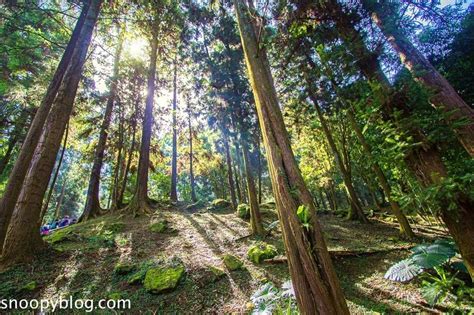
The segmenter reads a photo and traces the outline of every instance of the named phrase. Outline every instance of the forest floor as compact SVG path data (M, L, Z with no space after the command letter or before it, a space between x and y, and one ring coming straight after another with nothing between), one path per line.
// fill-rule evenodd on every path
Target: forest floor
M0 297L19 298L57 299L61 296L86 299L117 298L130 299L133 313L147 310L157 314L249 313L249 298L256 289L268 280L279 286L290 278L286 263L267 263L256 265L247 260L247 250L256 240L249 236L249 223L228 212L190 212L184 207L160 207L154 216L143 215L135 218L116 214L108 215L61 230L46 238L53 247L32 264L19 266L0 274ZM403 284L383 279L383 275L392 264L409 256L408 248L415 244L400 240L392 218L372 219L369 225L349 221L331 214L321 214L320 220L352 314L376 313L421 312L437 313L447 310L443 308L432 309L424 301L415 283ZM178 258L185 266L186 275L174 291L158 295L148 293L141 284L129 284L130 274L118 274L114 269L118 262L130 262L137 270L152 263L160 263ZM420 237L416 242L445 235L441 229L418 222L415 226ZM244 262L244 269L229 272L223 264L221 256L228 253L235 255ZM149 231L150 223L158 218L166 220L171 224L163 234ZM275 245L280 253L284 254L280 231L276 228L264 241ZM209 266L215 266L225 271L225 275L217 279L208 275ZM263 214L266 225L276 220L276 212L268 210Z

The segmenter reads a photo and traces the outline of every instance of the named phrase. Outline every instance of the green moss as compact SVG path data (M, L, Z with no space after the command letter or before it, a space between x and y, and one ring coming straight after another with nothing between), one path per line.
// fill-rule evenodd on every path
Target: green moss
M225 271L217 267L213 266L209 266L208 268L211 273L212 273L214 277L213 276L213 281L216 281L221 278L225 276Z
M242 269L243 265L243 262L237 257L233 255L229 254L225 254L223 257L223 261L225 265L228 269L232 271L240 269Z
M128 263L127 263L120 262L115 265L114 270L115 273L120 275L124 275L129 273L133 270L135 269L135 265Z
M221 211L226 210L230 208L231 204L228 200L222 199L216 199L211 202L211 206L207 208L209 209L207 210L214 211Z
M250 209L249 205L245 204L239 204L237 208L237 213L238 217L242 218L243 219L250 219Z
M278 252L275 246L268 244L264 242L258 242L258 243L250 247L247 253L249 260L257 264L261 263L264 259L269 259L275 257L278 253Z
M157 267L149 269L146 273L144 283L144 287L148 292L152 293L157 294L175 289L185 272L184 265L179 265L175 267Z
M74 241L77 237L77 235L73 234L73 227L71 226L72 227L68 227L61 229L55 231L51 234L45 237L44 236L44 240L52 244L55 244L66 241Z
M107 299L112 300L120 300L122 297L122 293L118 292L112 292L108 294Z
M152 232L157 233L164 233L168 228L168 221L164 219L158 221L153 223L149 226L149 230Z
M36 281L32 281L28 283L21 288L21 291L34 291L37 287L37 285Z

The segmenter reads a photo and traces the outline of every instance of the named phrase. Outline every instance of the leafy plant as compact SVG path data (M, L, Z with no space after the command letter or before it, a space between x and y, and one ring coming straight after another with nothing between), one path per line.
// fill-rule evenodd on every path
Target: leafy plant
M251 301L253 305L252 314L256 315L279 314L299 314L297 309L295 295L291 281L284 282L280 290L270 282L266 283L256 290L251 297Z
M308 230L310 229L311 225L310 226L311 214L309 208L304 205L300 205L297 210L297 215L299 219L303 226L304 227Z
M449 298L458 303L464 300L473 300L473 288L467 288L464 281L456 277L458 272L451 274L442 267L435 267L436 275L433 275L428 273L424 276L424 280L422 282L422 287L421 291L423 296L428 303L433 306L443 302Z
M389 280L403 282L410 281L425 270L440 266L448 262L451 258L455 256L457 252L457 248L452 240L443 240L436 240L433 244L422 244L412 248L412 255L408 258L397 263L389 268L384 277Z

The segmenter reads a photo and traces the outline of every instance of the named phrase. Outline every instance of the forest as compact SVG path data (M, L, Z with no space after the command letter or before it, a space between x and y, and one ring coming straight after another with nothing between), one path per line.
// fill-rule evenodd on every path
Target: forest
M31 312L122 314L472 314L474 307L474 4L468 0L62 0L3 0L0 9L0 313L22 314Z

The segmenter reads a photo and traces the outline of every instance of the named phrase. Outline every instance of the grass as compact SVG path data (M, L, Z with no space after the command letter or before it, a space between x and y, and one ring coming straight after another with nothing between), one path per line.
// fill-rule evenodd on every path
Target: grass
M271 281L278 286L290 278L286 264L252 264L247 257L247 250L258 240L251 237L245 238L250 232L249 224L232 213L188 213L182 209L160 210L154 217L142 216L136 218L108 215L63 229L45 238L51 247L32 264L18 266L0 275L0 296L10 298L14 297L55 299L71 295L75 298L91 299L114 298L131 299L132 312L148 311L160 314L185 313L192 309L194 313L246 313L250 295L264 282ZM334 263L352 313L361 314L375 312L386 313L431 311L424 302L416 286L399 284L383 279L383 275L390 265L408 255L406 251L389 250L410 244L399 239L396 227L388 223L377 221L368 226L359 223L347 221L332 215L321 215L321 221L330 251L388 250L377 254L336 258ZM186 275L175 291L157 295L146 292L140 281L148 269L177 258L185 265ZM243 269L234 271L226 270L221 258L225 254L233 254L244 262ZM157 217L166 220L174 233L153 233L147 228ZM277 227L264 241L275 246L280 254L284 252L280 231ZM118 274L113 268L120 263L134 265L133 271ZM216 278L209 274L209 266L221 269L225 272L224 276ZM263 216L266 224L274 222L276 214L269 209ZM38 286L31 291L20 289L33 280ZM129 281L134 275L138 278L133 284ZM430 237L429 233L421 236Z

